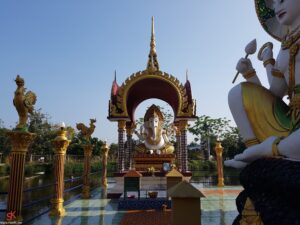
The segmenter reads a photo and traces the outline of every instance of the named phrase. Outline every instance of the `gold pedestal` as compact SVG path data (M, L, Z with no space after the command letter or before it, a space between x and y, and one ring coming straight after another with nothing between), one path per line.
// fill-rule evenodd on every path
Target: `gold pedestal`
M108 184L107 183L107 179L108 178L104 177L102 179L101 185L102 183L102 187L107 188Z
M82 198L85 199L89 199L90 197L90 186L88 185L83 185L82 192Z
M51 216L59 216L61 217L65 215L65 210L63 205L64 199L62 198L58 199L53 199L51 200L52 208L49 214Z
M66 139L65 133L66 135L66 131L62 129L62 130L58 131L58 134L53 143L55 150L54 149L55 155L54 155L55 177L55 183L56 181L54 192L55 196L51 201L52 207L51 205L51 210L49 214L51 216L64 216L65 212L63 204L64 200L63 198L64 190L64 169L65 157L66 151L70 141Z
M218 182L217 186L220 187L224 187L224 178L218 178Z
M169 163L170 165L174 164L175 160L175 155L173 154L163 154L157 155L159 154L152 154L138 153L133 157L134 163L134 168L138 171L148 171L148 168L154 168L154 171L163 171L163 164L165 163Z
M9 186L7 206L7 215L11 215L9 214L12 213L12 217L8 218L10 222L17 221L22 221L22 214L21 216L23 190L24 176L25 158L27 150L28 152L28 147L33 141L36 136L36 134L31 133L27 132L15 131L7 132L7 135L10 140L12 145L11 160L11 166L9 182Z

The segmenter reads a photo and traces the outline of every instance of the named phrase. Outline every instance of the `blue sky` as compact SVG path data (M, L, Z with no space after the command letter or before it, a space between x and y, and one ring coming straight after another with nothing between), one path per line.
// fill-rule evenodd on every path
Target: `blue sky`
M106 120L111 86L115 70L117 70L117 80L120 84L133 73L146 68L150 40L151 16L155 16L155 29L158 59L161 70L170 73L185 83L185 70L189 69L189 79L192 85L193 96L197 101L197 115L205 114L215 118L220 117L232 118L227 103L227 94L232 86L231 82L235 73L236 62L244 55L244 46L253 39L257 37L258 47L270 40L275 44L275 56L280 44L265 33L260 25L254 9L254 0L207 1L191 0L148 0L92 0L88 1L70 0L59 1L25 0L27 1L1 0L0 5L0 117L7 127L14 126L18 118L12 103L13 95L16 87L13 80L18 73L25 78L27 88L35 92L38 96L36 107L49 114L53 123L62 121L72 126L79 122L89 123L89 118L97 118L97 126L94 136L113 142L117 141L117 124ZM263 83L268 84L262 63L257 61L256 55L250 57ZM152 103L148 100L138 107L137 117L142 116L146 107ZM237 82L243 81L241 76Z

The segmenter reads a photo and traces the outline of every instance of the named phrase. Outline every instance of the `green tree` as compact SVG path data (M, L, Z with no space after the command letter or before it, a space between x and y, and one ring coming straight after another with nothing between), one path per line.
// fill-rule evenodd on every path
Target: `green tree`
M52 128L52 126L49 122L50 116L44 113L43 113L41 109L37 109L39 110L34 110L32 114L29 114L29 122L28 131L36 134L37 135L32 145L29 147L28 152L30 154L44 155L53 154L52 140L54 139L56 135Z
M192 134L196 136L194 140L197 141L201 140L201 143L206 142L206 152L208 148L212 150L215 146L216 139L222 140L222 144L224 149L224 153L223 154L225 158L232 156L243 151L244 147L242 140L237 128L229 125L230 121L225 118L219 118L215 119L205 115L201 115L196 121L195 124L188 129ZM210 151L211 155L215 155L214 151ZM209 140L209 144L208 142L207 140Z
M208 160L209 155L214 155L214 151L210 151L214 146L216 139L219 138L223 139L224 136L230 129L229 123L230 121L224 118L219 118L215 119L205 115L201 115L203 116L198 117L193 126L189 127L188 129L192 134L196 136L194 139L196 142L200 140L201 142L201 146L205 146L206 151L205 152L205 156Z
M69 145L68 148L67 154L76 155L83 155L84 153L83 154L83 149L81 145L81 141L79 136L78 138L78 133L75 133L74 136Z
M116 161L118 156L118 144L114 143L111 143L109 149L108 156L108 160L112 161Z
M11 145L7 137L6 132L9 131L9 130L4 127L4 123L3 122L0 118L0 153L2 153L2 160L8 155L11 149ZM2 125L1 122L1 120L2 121Z
M236 127L232 127L232 130L224 135L224 137L222 141L222 145L224 149L223 156L224 159L229 159L233 158L236 154L238 154L242 153L245 149L246 147L242 140L242 138L237 128Z
M94 156L98 156L102 155L101 149L104 143L103 141L98 139L97 137L93 137L92 139L91 137L91 143L93 146L93 154Z
M226 133L230 131L231 130L231 126L229 124L230 120L228 120L225 118L219 118L215 119L205 115L201 115L203 116L198 117L194 125L188 128L189 132L196 136L194 139L196 142L202 139L204 139L208 137L217 137L221 139L223 139Z

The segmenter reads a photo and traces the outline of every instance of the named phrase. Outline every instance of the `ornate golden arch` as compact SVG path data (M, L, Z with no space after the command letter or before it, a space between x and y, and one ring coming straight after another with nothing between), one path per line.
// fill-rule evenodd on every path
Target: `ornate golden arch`
M170 104L174 111L175 119L183 117L186 118L191 118L195 117L195 101L189 102L186 87L180 83L180 81L175 77L167 73L159 71L154 72L150 73L147 69L133 74L125 80L125 82L118 88L118 92L116 98L115 104L110 100L110 112L109 118L113 120L113 118L122 118L127 120L131 120L133 112L128 111L128 107L127 105L128 101L128 97L131 92L134 88L140 84L140 81L147 80L147 82L151 83L151 80L159 80L167 85L170 89L170 93L176 93L177 108L174 108L174 104L169 101L167 96L162 96L160 99L165 101ZM153 97L143 98L143 101L151 98ZM143 93L136 93L136 95L143 95ZM136 103L139 104L140 102Z

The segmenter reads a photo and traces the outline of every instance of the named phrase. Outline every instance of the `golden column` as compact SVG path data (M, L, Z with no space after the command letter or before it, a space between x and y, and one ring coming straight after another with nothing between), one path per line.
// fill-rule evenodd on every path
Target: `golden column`
M84 144L86 145L82 145L84 152L84 164L83 179L83 183L82 196L85 200L86 199L90 198L90 172L91 168L90 163L91 159L92 151L93 146L90 144Z
M55 153L54 158L55 174L54 172L56 182L54 192L55 196L51 201L52 206L49 215L52 216L64 216L65 214L65 210L63 205L64 199L63 200L64 188L64 170L65 156L67 148L70 142L67 138L66 136L66 132L64 128L64 124L63 124L60 129L57 133L57 137L54 139L53 144L55 149L54 152Z
M222 158L223 148L220 141L217 141L216 144L215 148L217 160L217 164L218 180L218 187L223 187L224 185L223 167L223 160Z
M17 111L19 118L19 122L14 131L7 132L7 135L12 145L11 160L11 165L9 187L8 193L7 210L7 215L9 214L13 215L13 218L9 218L10 222L18 221L22 221L21 211L22 207L22 199L23 189L24 175L25 157L29 146L33 141L36 135L28 132L27 122L28 118L28 113L33 113L33 107L36 102L37 97L33 92L29 91L25 93L26 89L24 86L26 82L18 74L15 80L17 87L16 91L14 96L13 103Z
M91 143L91 136L96 128L95 123L96 123L96 119L90 119L90 123L88 127L82 123L75 124L77 128L80 132L81 138L83 150L84 150L84 164L83 179L83 183L82 196L85 200L86 199L90 197L90 169L90 164L93 146Z
M9 186L7 206L7 213L14 212L16 222L17 221L22 221L21 211L22 207L22 196L23 192L24 174L25 160L26 152L28 151L28 147L33 141L36 136L35 134L27 132L16 131L12 131L7 133L7 137L8 136L12 145L11 160L11 167L9 181Z
M102 154L103 152L102 157L102 179L101 181L102 187L106 188L107 186L107 164L108 154L109 148L106 142L105 142L103 146L102 147Z

